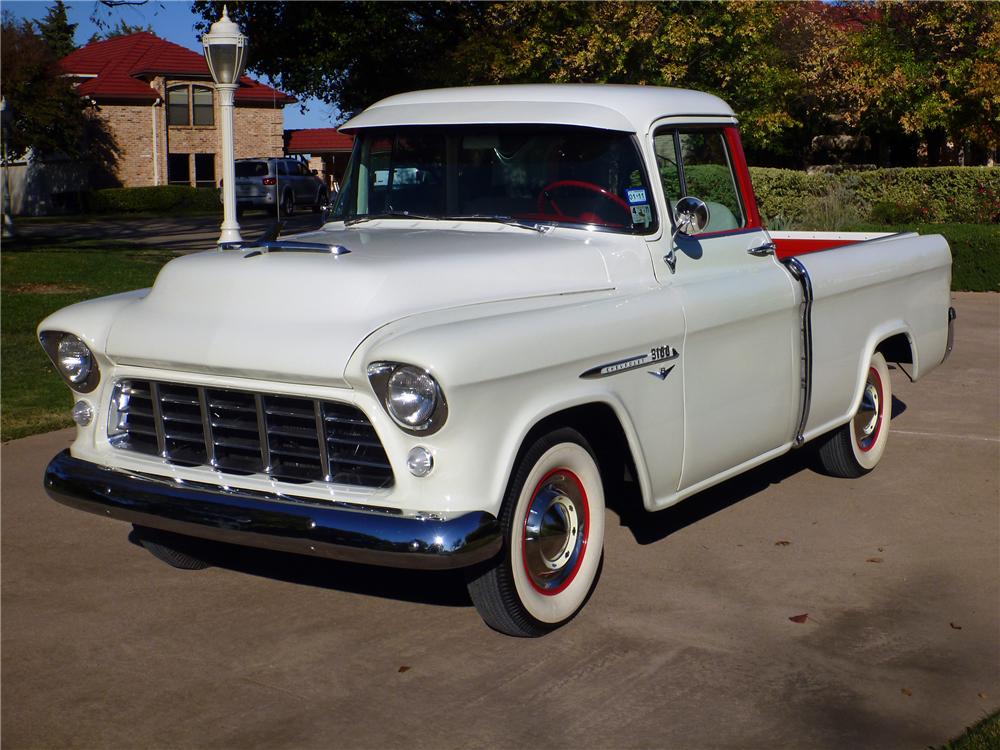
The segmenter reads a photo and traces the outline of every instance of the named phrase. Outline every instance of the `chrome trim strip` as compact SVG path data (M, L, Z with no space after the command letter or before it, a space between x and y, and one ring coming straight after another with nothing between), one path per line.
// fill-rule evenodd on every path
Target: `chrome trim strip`
M790 257L781 261L793 278L800 283L803 293L803 300L801 304L801 344L800 367L801 387L800 416L794 440L794 447L801 447L805 442L804 433L811 406L813 354L811 311L814 299L814 294L810 275L807 269L797 257Z
M316 431L318 446L318 453L320 460L322 473L325 481L328 482L332 481L332 474L330 466L329 447L325 427L325 420L323 410L322 402L317 400L313 402L314 408Z
M51 498L70 507L143 526L221 542L383 566L419 569L448 569L468 566L490 559L500 551L502 536L498 520L489 512L475 511L445 520L432 516L404 516L355 507L323 507L263 493L238 492L204 484L192 485L167 478L133 474L75 458L66 449L53 458L45 472L44 487Z
M948 312L948 330L946 348L945 353L941 361L942 363L947 360L952 352L954 345L954 322L957 317L957 313L954 307L949 307Z
M205 442L206 458L206 462L209 466L216 467L214 436L211 423L211 415L208 404L206 391L206 387L198 386L196 388L198 395L201 412L203 433Z
M163 458L167 459L165 429L160 399L158 383L150 381L150 398L157 443L158 455Z
M262 473L269 475L271 474L270 448L266 420L266 416L263 404L263 395L260 393L255 393L254 398L258 428L258 434L260 445L260 451L262 466Z

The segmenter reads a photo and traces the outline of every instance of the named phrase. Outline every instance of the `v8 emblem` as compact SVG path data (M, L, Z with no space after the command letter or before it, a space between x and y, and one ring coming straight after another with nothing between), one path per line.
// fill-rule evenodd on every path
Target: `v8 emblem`
M665 380L666 378L674 368L674 366L667 368L659 368L661 369L647 372L652 375L656 377L661 380Z

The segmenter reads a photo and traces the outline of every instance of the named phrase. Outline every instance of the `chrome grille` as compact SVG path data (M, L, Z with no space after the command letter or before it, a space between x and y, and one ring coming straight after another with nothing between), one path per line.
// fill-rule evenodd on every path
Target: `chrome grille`
M226 389L218 389L154 381L130 379L117 382L108 432L113 445L122 449L161 457L172 463L187 466L208 465L224 473L243 475L261 473L282 481L298 483L324 481L371 487L391 487L394 478L386 454L369 420L358 408L344 403Z

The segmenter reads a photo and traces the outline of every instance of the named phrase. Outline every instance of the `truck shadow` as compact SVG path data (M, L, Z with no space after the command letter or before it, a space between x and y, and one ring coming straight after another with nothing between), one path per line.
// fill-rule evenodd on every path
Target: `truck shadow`
M647 545L661 541L672 534L765 490L804 470L822 472L816 450L817 446L815 440L799 450L795 450L692 496L667 509L649 513L644 509L638 483L626 481L620 485L617 492L607 492L607 507L619 517L621 525L629 529L638 544ZM891 418L896 418L906 410L906 404L893 395Z
M388 568L260 549L184 538L177 546L213 566L249 575L268 578L292 584L405 601L453 607L464 607L473 605L467 592L462 571L428 571ZM135 532L130 532L128 539L134 544L141 546Z

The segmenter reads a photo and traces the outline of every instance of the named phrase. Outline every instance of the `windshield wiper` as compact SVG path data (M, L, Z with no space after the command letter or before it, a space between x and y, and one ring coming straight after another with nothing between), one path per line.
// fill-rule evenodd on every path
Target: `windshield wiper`
M544 234L554 229L553 225L533 221L517 219L513 217L504 215L474 214L473 215L455 216L446 216L441 218L446 220L467 221L489 221L532 230Z
M360 216L345 220L345 225L348 226L377 219L390 218L404 218L422 220L440 220L441 217L423 215L406 211L393 210L382 213L371 214Z

